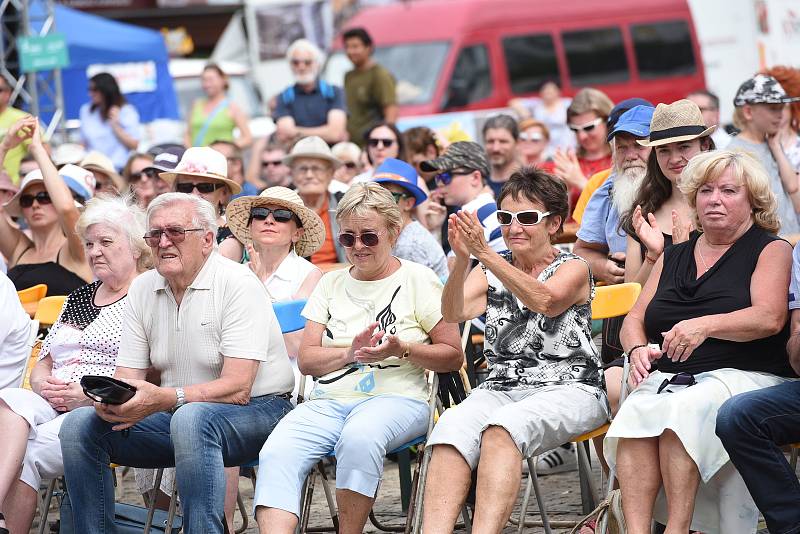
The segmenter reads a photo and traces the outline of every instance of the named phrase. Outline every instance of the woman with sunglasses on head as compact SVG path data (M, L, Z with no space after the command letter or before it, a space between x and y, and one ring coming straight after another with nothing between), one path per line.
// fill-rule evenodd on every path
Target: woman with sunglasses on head
M103 72L95 75L89 80L89 93L90 101L80 108L80 131L83 142L89 151L95 150L109 157L117 170L123 168L131 151L136 149L141 137L139 117L137 110L123 96L115 79L111 74Z
M218 65L210 63L204 67L201 77L202 90L205 94L205 98L199 98L192 104L184 142L187 147L198 146L205 147L217 140L234 142L240 149L247 149L252 143L252 138L248 123L249 118L244 110L227 96L227 91L229 87L228 77ZM239 138L234 138L234 128L239 130Z
M85 375L113 376L123 327L123 315L128 289L133 280L150 266L150 250L142 237L146 230L143 211L132 204L131 199L107 196L91 199L73 229L88 258L92 276L96 281L80 287L69 294L58 318L45 339L30 377L30 389L7 388L0 391L0 427L3 433L3 452L0 456L0 510L5 516L5 526L0 522L0 534L29 532L37 505L37 496L41 481L62 476L64 471L58 432L66 414L78 407L91 405L92 401L84 395L79 381Z
M37 119L27 116L14 124L3 140L0 153L30 138L29 149L39 167L24 178L17 193L0 211L0 252L8 261L8 276L19 291L41 283L48 285L48 295L66 295L94 278L86 258L81 240L73 231L80 214L75 200L85 201L93 195L94 178L90 172L73 165L63 167L60 175L42 143ZM24 218L30 233L24 233L10 222L9 218L5 215Z
M254 502L260 533L292 534L298 523L303 482L311 468L330 451L336 452L336 495L341 533L363 532L382 474L385 453L425 433L429 417L426 369L443 373L460 368L463 359L457 326L443 321L440 309L441 282L429 268L394 257L390 252L401 230L401 214L390 192L376 183L354 184L339 202L336 215L340 232L337 236L353 266L324 274L303 311L307 321L298 359L301 372L315 377L315 386L310 398L280 420L259 454L260 465L271 466L258 478Z
M423 530L427 532L452 532L470 487L472 472L477 466L477 493L473 525L475 532L501 532L507 522L519 492L522 460L554 448L607 422L609 413L599 355L591 337L591 302L595 291L588 264L578 256L558 250L552 245L568 215L567 187L563 181L534 167L522 167L505 183L498 198L497 218L508 250L498 254L487 243L477 214L461 211L450 216L448 237L456 258L441 299L442 315L450 323L458 323L486 314L484 353L489 365L489 376L461 404L444 412L425 445L433 447L423 505ZM481 263L471 269L472 256Z

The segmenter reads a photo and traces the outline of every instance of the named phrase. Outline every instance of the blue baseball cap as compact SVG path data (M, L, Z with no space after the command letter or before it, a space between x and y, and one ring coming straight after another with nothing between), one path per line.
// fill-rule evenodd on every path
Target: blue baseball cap
M417 185L418 177L416 169L407 163L397 159L391 158L387 158L375 171L373 175L373 181L377 183L392 183L401 186L410 192L415 198L415 207L427 199L426 193Z
M637 105L621 115L613 129L609 133L607 139L609 142L619 133L623 132L628 133L637 138L645 138L649 136L650 132L650 125L655 108L647 105Z

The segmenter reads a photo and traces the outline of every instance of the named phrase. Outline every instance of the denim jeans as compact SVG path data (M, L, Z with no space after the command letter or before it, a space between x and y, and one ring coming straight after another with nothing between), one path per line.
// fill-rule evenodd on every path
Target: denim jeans
M765 517L769 531L774 534L791 534L800 533L800 483L797 476L791 469L779 446L800 442L800 381L790 381L782 384L734 396L723 404L717 416L716 431L733 463L743 478L756 504Z
M128 433L111 430L112 424L99 418L92 407L79 408L70 413L61 428L60 435L67 486L74 514L76 532L90 534L113 533L114 490L110 463L143 468L175 467L177 485L183 508L185 533L190 534L223 533L224 516L225 476L223 466L237 466L254 460L275 425L292 407L288 400L272 395L253 397L248 405L197 402L187 404L172 413L160 412L149 416L130 428Z

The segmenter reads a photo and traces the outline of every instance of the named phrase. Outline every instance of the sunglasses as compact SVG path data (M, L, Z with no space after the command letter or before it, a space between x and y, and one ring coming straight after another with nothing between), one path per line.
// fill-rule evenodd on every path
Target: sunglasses
M275 222L284 223L289 222L294 216L294 214L290 209L280 208L275 209L263 207L256 207L251 209L248 221L248 227L252 222L254 220L265 221L271 213Z
M496 216L500 225L505 226L511 225L515 218L521 226L531 226L539 224L546 216L550 215L550 212L541 212L538 210L526 210L514 213L509 211L501 210L496 210Z
M589 122L582 125L569 124L569 129L576 134L580 132L588 133L595 129L599 125L605 120L601 116Z
M290 63L294 66L298 66L302 65L306 66L310 66L313 64L313 60L306 60L292 59Z
M342 233L338 235L338 240L341 245L346 248L351 248L355 246L356 240L360 240L365 247L373 247L379 244L379 237L385 232L374 232L368 231L359 235L351 233Z
M469 170L458 170L456 169L442 172L434 176L435 183L439 186L445 186L450 184L455 176L472 174L471 173L475 171Z
M380 138L368 138L368 145L373 148L377 148L377 147L381 146L385 148L389 148L394 145L395 141L394 139Z
M344 166L348 169L354 169L357 167L357 163L352 161L345 161L347 162L343 162Z
M524 141L532 141L530 142L539 141L544 141L544 136L540 133L531 133L521 132L519 135L519 140Z
M225 184L205 182L203 183L178 183L176 186L176 191L178 192L191 194L195 188L200 194L209 194L221 188L226 187Z
M683 372L675 374L671 379L666 379L662 382L657 391L657 395L666 390L667 393L672 393L672 391L667 389L670 386L678 386L689 387L696 384L696 380L694 376L688 373Z
M264 168L271 167L269 166L277 167L283 164L283 160L274 160L272 161L262 161L262 167Z
M156 247L160 244L162 235L166 235L166 236L172 244L177 244L184 241L186 232L202 231L205 229L199 228L192 228L186 229L179 227L168 227L163 229L152 230L146 233L143 237L147 244L151 247Z
M19 203L20 207L25 208L30 208L33 204L34 200L38 202L39 205L47 205L52 203L51 198L48 193L44 191L40 191L34 195L24 194L19 197Z
M153 180L159 178L158 173L155 169L148 169L131 175L130 182L137 182L141 180L148 179Z
M411 198L413 196L408 193L394 192L390 192L394 199L397 204L401 199L407 198Z

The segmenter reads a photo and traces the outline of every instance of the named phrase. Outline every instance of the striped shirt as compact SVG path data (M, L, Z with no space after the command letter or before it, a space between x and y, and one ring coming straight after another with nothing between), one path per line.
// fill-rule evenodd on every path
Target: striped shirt
M465 204L460 208L462 211L475 212L484 230L484 235L487 242L492 249L498 253L507 250L507 247L501 233L501 228L496 216L497 206L493 196L488 193L482 193L471 201ZM447 256L453 256L454 254L451 250Z

